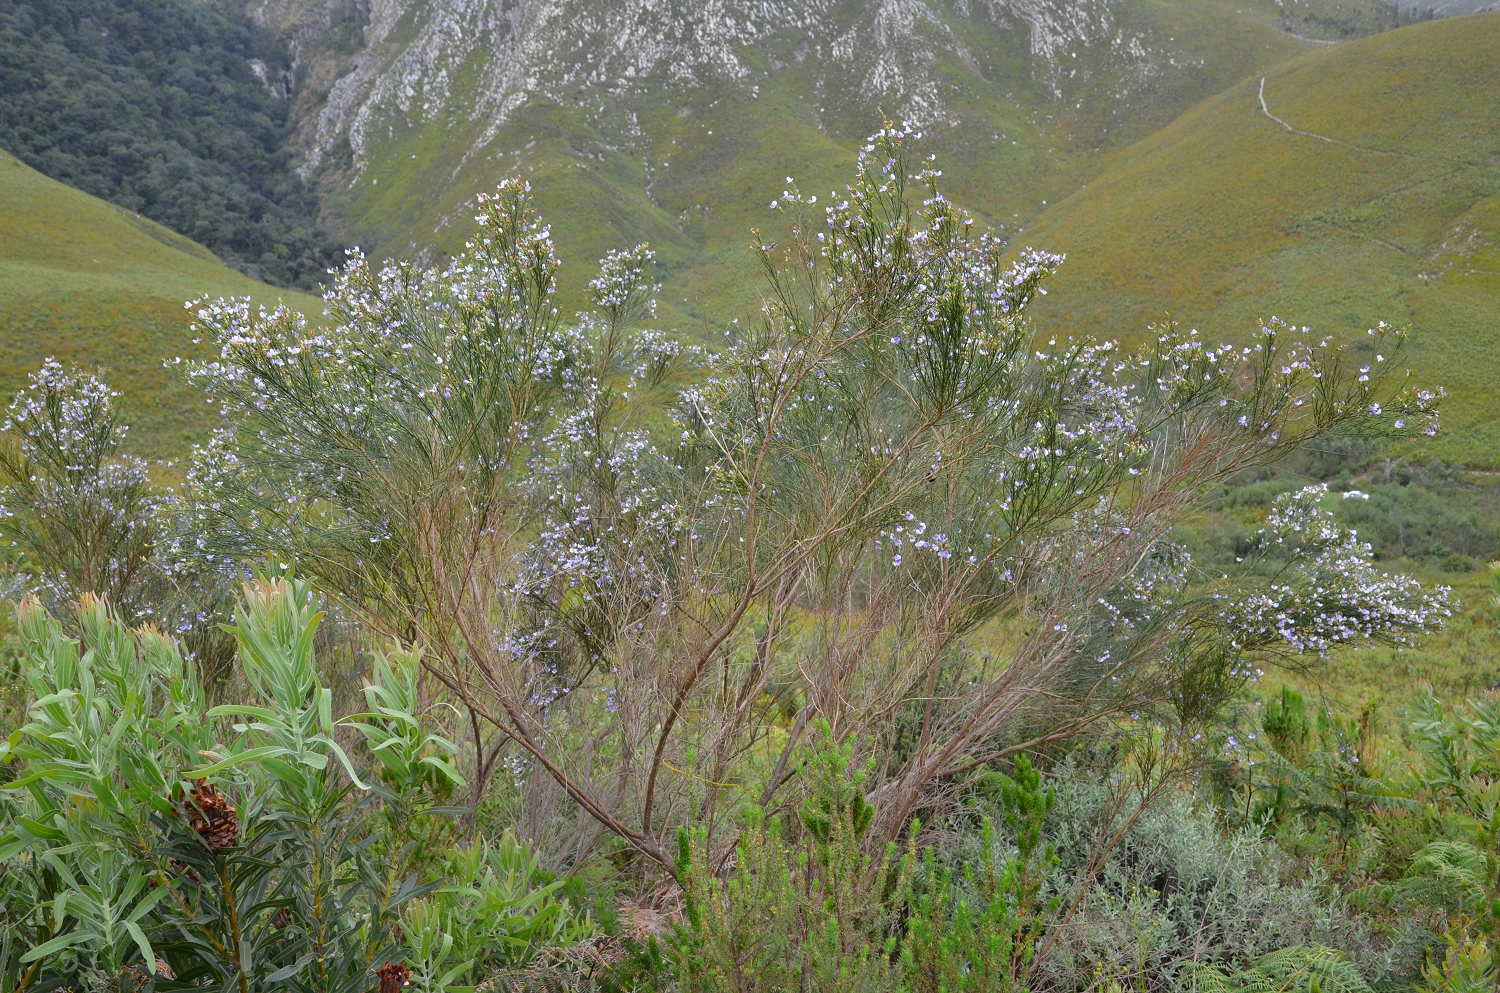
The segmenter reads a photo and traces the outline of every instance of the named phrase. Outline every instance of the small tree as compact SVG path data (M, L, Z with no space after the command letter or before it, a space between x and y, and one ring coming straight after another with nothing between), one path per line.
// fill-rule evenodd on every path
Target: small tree
M1331 431L1397 436L1432 430L1436 397L1398 381L1402 335L1381 326L1374 368L1354 369L1341 349L1279 321L1264 323L1244 346L1215 345L1165 326L1134 354L1113 343L1038 340L1024 313L1061 258L1029 251L1017 261L938 191L936 171L912 159L913 129L886 127L863 150L847 194L824 206L792 189L775 206L791 218L787 241L758 249L767 282L760 319L702 358L637 325L649 312L648 251L611 254L593 284L594 308L565 328L552 305L556 259L525 184L510 182L483 202L478 237L444 270L393 266L376 275L356 256L327 295L330 326L315 328L287 309L253 316L245 303L221 302L200 311L198 327L223 353L191 373L227 413L227 433L203 456L201 520L225 548L277 550L384 629L418 646L432 672L500 742L476 759L480 784L505 745L524 790L562 792L594 821L672 872L676 827L695 822L717 861L732 852L745 810L774 805L811 720L882 757L864 786L877 813L864 843L878 852L955 776L1110 717L1158 712L1186 721L1206 714L1269 659L1310 658L1352 638L1396 639L1441 621L1443 597L1377 574L1356 541L1327 522L1312 491L1277 513L1260 573L1188 587L1190 562L1167 538L1210 487ZM999 657L975 653L967 640L986 625L1011 632ZM592 836L582 824L564 846L581 853Z

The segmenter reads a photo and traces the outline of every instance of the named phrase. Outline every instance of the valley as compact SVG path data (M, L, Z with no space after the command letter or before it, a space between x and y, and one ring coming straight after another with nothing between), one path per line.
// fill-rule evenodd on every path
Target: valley
M1436 451L1479 465L1495 464L1497 411L1482 357L1495 348L1493 240L1499 127L1494 90L1498 13L1442 18L1384 30L1418 16L1321 0L1082 0L932 0L724 2L703 7L678 0L634 0L603 6L578 0L463 0L213 0L214 16L240 18L258 45L281 44L279 75L262 81L280 107L283 168L316 197L315 212L295 222L380 258L446 259L464 246L478 196L511 174L530 181L563 261L557 297L564 314L580 308L593 259L643 240L656 249L662 325L706 342L759 309L747 245L778 234L769 205L792 181L805 193L840 195L857 147L882 119L916 118L950 195L1011 244L1065 252L1070 258L1037 315L1048 332L1138 339L1164 315L1231 339L1271 314L1345 334L1383 320L1415 330L1417 375L1450 388L1452 416ZM1296 33L1315 21L1339 37L1377 32L1337 42ZM7 298L29 300L29 283L11 280Z
M1088 185L1033 220L1024 240L1070 255L1053 293L1036 308L1042 328L1130 338L1166 316L1214 335L1234 337L1271 315L1343 336L1357 336L1380 321L1413 330L1413 370L1422 381L1443 386L1451 393L1445 430L1421 455L1492 467L1500 460L1500 403L1493 385L1500 348L1500 212L1500 91L1493 71L1500 48L1500 14L1436 20L1314 52L1278 65L1191 109L1162 131L1114 155Z

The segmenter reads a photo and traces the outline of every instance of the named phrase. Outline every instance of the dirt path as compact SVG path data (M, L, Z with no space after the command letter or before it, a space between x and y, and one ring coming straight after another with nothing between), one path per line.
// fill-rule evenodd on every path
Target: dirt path
M1294 127L1287 121L1273 114L1269 109L1264 93L1267 76L1262 76L1259 86L1258 97L1261 110L1266 117L1280 125L1287 131L1296 135L1310 138L1329 144L1371 154L1431 162L1442 162L1462 167L1486 169L1493 169L1496 165L1486 162L1454 158L1447 156L1412 153L1364 146Z
M1284 120L1271 113L1268 107L1264 94L1266 79L1264 75L1260 81L1258 97L1261 108L1265 116L1279 124L1289 132L1322 141L1327 143L1373 154L1387 155L1400 157L1403 153L1379 149L1375 149L1356 145L1313 132L1302 130L1294 127Z

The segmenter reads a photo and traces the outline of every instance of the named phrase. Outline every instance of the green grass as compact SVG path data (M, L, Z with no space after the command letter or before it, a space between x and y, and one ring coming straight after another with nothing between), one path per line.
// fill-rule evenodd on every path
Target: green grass
M1160 132L1114 155L1088 186L1043 213L1025 232L1024 242L1070 255L1036 314L1044 329L1131 338L1165 314L1216 337L1240 337L1258 318L1274 316L1346 335L1382 321L1413 327L1412 367L1422 382L1449 390L1445 433L1415 456L1492 467L1500 463L1500 392L1495 389L1500 339L1500 24L1498 13L1429 22L1313 52L1266 71L1265 96L1270 112L1296 128L1334 141L1293 133L1261 112L1259 74L1196 106Z
M132 425L131 448L152 457L180 455L190 441L203 438L213 421L201 415L179 375L162 368L165 360L202 353L191 339L185 301L203 296L251 296L256 302L273 307L279 299L307 312L320 313L320 302L309 296L274 289L245 277L223 265L208 250L152 222L46 177L0 152L0 330L0 393L12 395L47 356L102 370L108 382L121 392L124 417Z

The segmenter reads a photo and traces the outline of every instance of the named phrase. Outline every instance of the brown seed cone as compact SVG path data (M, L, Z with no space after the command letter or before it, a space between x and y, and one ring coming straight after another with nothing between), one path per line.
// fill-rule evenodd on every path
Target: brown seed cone
M273 917L270 923L273 928L277 930L283 930L290 925L293 918L289 907L281 907Z
M185 813L194 832L198 834L212 854L238 843L239 828L236 811L225 795L205 779L196 779L190 795L192 799L185 806Z
M398 993L409 984L410 971L405 964L392 962L388 962L374 971L380 979L380 993Z

